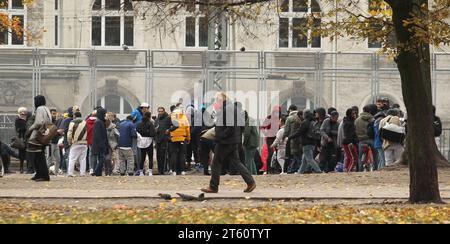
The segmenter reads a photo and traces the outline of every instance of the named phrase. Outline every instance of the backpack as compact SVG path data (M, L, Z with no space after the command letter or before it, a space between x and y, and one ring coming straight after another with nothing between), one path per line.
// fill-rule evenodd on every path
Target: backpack
M436 137L440 137L442 133L442 125L441 121L439 117L435 116L433 124L434 132L434 136Z
M374 139L375 137L374 125L375 121L371 121L367 126L367 135L369 138L370 139Z

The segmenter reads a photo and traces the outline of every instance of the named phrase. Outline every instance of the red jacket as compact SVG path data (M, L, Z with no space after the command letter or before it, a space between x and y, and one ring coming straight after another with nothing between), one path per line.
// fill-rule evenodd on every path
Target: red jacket
M92 135L94 124L97 118L95 117L89 117L86 122L87 130L87 142L89 146L92 145Z

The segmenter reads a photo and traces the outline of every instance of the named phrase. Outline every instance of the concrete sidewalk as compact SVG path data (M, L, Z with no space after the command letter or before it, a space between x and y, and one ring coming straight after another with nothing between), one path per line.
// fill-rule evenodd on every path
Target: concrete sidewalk
M409 195L408 188L400 187L392 188L388 190L367 189L367 187L354 187L349 190L342 190L336 189L326 190L322 189L312 190L308 189L302 190L257 189L252 193L248 194L238 190L221 189L218 194L205 194L206 199L237 199L272 200L297 200L306 199L304 200L337 199L347 200L356 199L407 199ZM179 198L176 192L197 196L202 192L199 190L182 190L178 191L170 190L86 190L64 189L33 189L32 191L24 189L2 189L0 193L0 199L11 198L36 199L124 199L129 198L152 199L159 198L158 193L170 194L172 197ZM444 199L450 199L450 188L441 189L441 197Z

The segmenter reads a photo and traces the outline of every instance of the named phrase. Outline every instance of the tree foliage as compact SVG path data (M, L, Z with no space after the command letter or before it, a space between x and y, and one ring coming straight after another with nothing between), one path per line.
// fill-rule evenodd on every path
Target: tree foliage
M2 33L5 31L16 34L20 39L24 33L28 33L24 30L23 26L23 24L20 19L20 18L16 16L17 17L10 18L6 10L8 8L7 3L7 1L4 1L0 2L0 33ZM33 2L33 0L22 0L24 6L30 6Z

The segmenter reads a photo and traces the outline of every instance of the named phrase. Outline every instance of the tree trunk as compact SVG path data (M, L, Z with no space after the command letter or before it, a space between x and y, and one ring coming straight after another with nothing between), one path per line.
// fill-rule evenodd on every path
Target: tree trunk
M433 202L438 203L442 202L439 191L437 167L436 162L439 157L437 153L438 151L434 138L434 134L432 124L433 120L432 105L431 79L430 60L430 50L428 44L412 44L414 48L408 49L400 49L397 59L398 70L401 76L402 90L408 116L408 124L407 155L409 163L410 175L410 195L409 200L413 203L428 203ZM420 6L424 3L427 4L427 0L413 0L409 1L397 1L392 5L393 11L393 19L397 38L400 43L411 45L409 42L412 38L412 34L407 27L403 27L403 20L411 18L410 13L415 12L413 5Z

